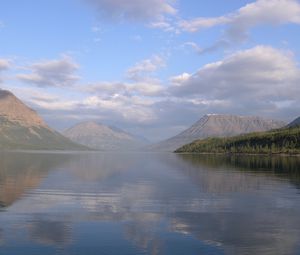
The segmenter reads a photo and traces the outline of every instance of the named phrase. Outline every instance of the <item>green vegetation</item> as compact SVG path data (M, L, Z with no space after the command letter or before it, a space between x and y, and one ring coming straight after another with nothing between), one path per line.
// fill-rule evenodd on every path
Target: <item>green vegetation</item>
M177 153L227 153L236 154L240 153L257 154L300 154L300 126L275 130L266 132L252 133L233 137L225 138L206 138L208 139L194 141L193 143L185 145L175 151Z

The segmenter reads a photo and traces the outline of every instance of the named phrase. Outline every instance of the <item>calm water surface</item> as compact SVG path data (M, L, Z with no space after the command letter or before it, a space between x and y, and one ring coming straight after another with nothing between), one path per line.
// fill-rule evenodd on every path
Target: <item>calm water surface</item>
M203 254L281 254L300 254L300 158L234 157L161 154L122 154L104 153L66 154L2 153L0 157L0 254L45 255L49 254L84 255L113 254L111 255L144 254L196 255Z

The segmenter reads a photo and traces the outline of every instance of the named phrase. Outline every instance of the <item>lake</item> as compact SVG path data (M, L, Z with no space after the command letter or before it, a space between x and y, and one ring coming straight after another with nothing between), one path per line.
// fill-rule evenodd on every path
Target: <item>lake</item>
M0 154L0 254L45 255L49 254L84 255L113 254L113 255L142 254L198 255L203 254L273 254L300 254L300 158L244 156L183 155L146 153L58 153L8 152Z

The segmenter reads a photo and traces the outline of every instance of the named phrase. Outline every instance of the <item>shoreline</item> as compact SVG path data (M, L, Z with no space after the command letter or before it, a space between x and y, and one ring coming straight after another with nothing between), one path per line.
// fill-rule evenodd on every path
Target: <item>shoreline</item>
M219 152L174 152L172 153L182 155L186 154L201 155L217 155L234 156L266 156L270 157L274 156L287 157L300 157L300 153L295 154L281 153L233 153L223 152L225 153Z

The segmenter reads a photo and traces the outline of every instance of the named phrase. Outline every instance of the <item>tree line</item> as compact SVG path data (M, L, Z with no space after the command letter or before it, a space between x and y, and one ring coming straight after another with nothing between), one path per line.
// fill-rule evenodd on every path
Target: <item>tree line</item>
M281 129L264 132L253 133L242 135L226 138L209 138L201 140L194 141L193 143L185 145L175 151L177 153L182 153L186 152L195 153L231 153L236 154L240 153L259 154L300 154L300 127L299 127Z

